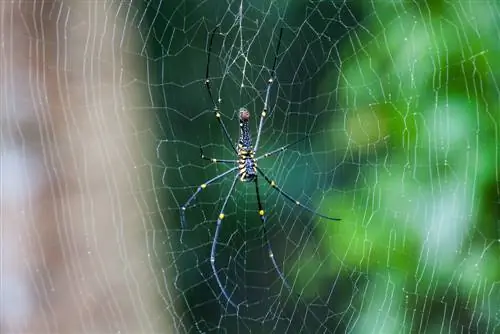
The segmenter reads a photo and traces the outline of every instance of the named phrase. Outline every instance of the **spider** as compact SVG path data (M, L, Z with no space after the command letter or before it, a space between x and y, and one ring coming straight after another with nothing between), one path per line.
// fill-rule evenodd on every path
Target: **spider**
M237 146L235 146L222 119L219 110L219 104L214 101L209 76L210 57L213 40L218 26L211 31L207 53L207 61L205 79L205 86L213 106L213 112L226 138L237 156L237 160L216 159L205 156L202 148L200 145L200 155L202 159L217 163L236 165L226 171L202 183L181 208L181 226L184 231L186 225L185 212L187 208L195 199L200 192L216 181L234 173L234 177L217 219L215 234L211 247L210 262L214 276L221 291L228 303L237 308L224 287L218 274L215 264L216 249L221 226L225 217L224 210L238 180L245 183L254 182L258 208L258 214L263 225L263 232L269 257L275 270L285 286L291 291L290 286L287 282L282 271L275 260L270 241L267 235L266 224L266 216L260 195L258 181L260 176L275 190L287 200L319 217L337 222L341 219L323 215L299 202L287 193L258 166L257 162L261 159L272 156L285 150L289 147L305 140L308 136L256 157L264 120L267 115L270 91L275 77L275 70L283 29L280 29L279 37L270 78L267 82L266 94L263 109L260 118L255 146L253 146L249 127L250 111L243 107L239 109L239 120L240 132Z

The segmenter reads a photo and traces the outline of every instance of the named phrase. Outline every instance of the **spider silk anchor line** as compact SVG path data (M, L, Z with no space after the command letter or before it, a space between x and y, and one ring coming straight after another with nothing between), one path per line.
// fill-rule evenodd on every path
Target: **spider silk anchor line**
M222 221L226 218L224 212L227 203L232 194L238 180L242 182L254 182L258 208L257 212L263 225L263 236L267 246L268 256L272 263L275 270L285 286L291 291L291 287L286 280L282 271L276 261L266 229L266 215L260 194L258 181L260 176L275 190L286 199L292 203L317 216L332 221L339 221L340 219L321 214L296 200L281 188L257 165L257 161L275 155L308 138L308 135L296 141L261 155L255 158L263 126L264 119L267 115L270 91L275 78L275 70L283 29L280 29L279 37L270 78L267 83L266 92L263 109L261 113L257 133L257 137L254 148L252 144L251 133L249 123L251 114L247 108L239 108L239 122L240 130L238 144L236 148L221 117L219 106L220 100L215 102L211 89L209 74L210 58L213 40L218 26L211 32L207 54L207 63L205 77L205 85L210 99L213 105L213 112L228 142L237 156L237 160L218 159L205 156L202 148L200 145L200 155L203 160L207 160L213 163L230 164L235 165L226 171L202 183L180 209L182 231L186 228L185 211L200 192L216 181L234 172L235 174L230 188L226 196L217 219L215 234L212 243L210 258L212 270L218 285L227 302L237 309L239 308L231 299L220 278L215 263L215 258Z

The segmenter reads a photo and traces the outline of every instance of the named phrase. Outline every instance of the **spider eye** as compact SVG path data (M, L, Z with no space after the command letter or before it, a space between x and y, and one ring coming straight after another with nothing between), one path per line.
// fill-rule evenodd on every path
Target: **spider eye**
M240 108L240 120L245 121L247 121L248 120L250 116L250 112L245 108Z

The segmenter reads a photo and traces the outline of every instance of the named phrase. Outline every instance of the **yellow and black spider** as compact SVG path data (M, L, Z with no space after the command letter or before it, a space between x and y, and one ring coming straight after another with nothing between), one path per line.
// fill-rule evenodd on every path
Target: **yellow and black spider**
M254 182L258 206L258 214L263 224L265 238L268 250L268 255L276 271L286 287L290 288L274 257L265 226L266 216L260 197L258 182L259 175L263 177L268 184L280 194L296 205L322 218L339 222L340 219L323 215L299 202L278 186L275 181L271 180L257 164L260 159L270 157L307 138L306 136L296 141L259 156L255 157L258 147L264 119L267 115L270 90L274 80L275 70L283 29L280 32L270 79L268 79L264 105L260 118L255 146L253 146L249 126L250 112L245 108L240 108L239 113L240 134L237 148L234 144L221 117L218 104L214 100L211 90L209 75L210 56L213 39L218 27L211 32L207 53L207 60L205 84L211 101L213 105L213 112L227 139L238 158L237 160L230 160L210 158L205 156L200 145L200 154L202 159L215 163L234 164L235 166L200 185L184 205L180 208L182 230L186 226L185 212L187 208L200 192L213 182L233 173L235 174L232 184L223 204L217 220L215 235L212 244L210 258L211 266L218 285L225 298L233 307L237 308L236 304L231 300L218 275L215 265L216 248L222 222L225 217L224 210L238 180L242 182Z

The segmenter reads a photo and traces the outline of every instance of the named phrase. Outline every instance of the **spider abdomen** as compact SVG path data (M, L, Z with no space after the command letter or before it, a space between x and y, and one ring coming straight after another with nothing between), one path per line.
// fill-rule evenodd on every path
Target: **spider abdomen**
M239 159L238 160L238 164L240 179L240 181L245 182L249 182L254 180L257 174L256 166L254 158L253 150L242 146L240 146L238 154Z

